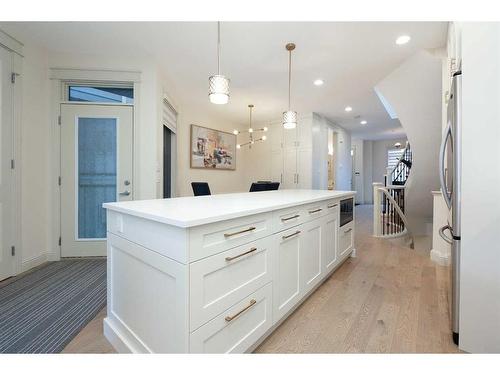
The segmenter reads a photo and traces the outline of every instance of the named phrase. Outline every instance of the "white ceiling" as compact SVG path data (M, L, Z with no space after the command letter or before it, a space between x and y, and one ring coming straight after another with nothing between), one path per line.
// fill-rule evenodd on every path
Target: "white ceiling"
M325 116L352 131L355 136L366 139L397 138L403 134L398 120L391 120L373 89L377 83L417 50L438 48L445 45L447 26L446 22L228 22L221 24L222 42L221 70L231 79L231 97L229 105L217 106L209 103L207 95L208 76L216 72L216 22L166 22L144 23L108 22L48 23L44 22L4 23L0 27L20 41L31 41L44 46L50 51L130 57L146 56L156 60L172 88L178 101L237 123L246 123L248 116L247 104L254 103L254 119L259 122L279 119L282 111L287 109L287 52L284 47L287 42L295 42L297 47L293 54L292 108L300 113L313 111ZM395 45L396 37L407 33L412 39L406 46ZM326 83L318 88L311 83L318 77ZM348 114L343 109L349 104L354 110ZM369 123L363 126L358 123L365 118Z

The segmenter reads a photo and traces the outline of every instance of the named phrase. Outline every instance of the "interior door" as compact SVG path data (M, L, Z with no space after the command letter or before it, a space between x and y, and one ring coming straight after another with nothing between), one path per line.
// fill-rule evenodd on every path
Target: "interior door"
M133 180L132 176L133 160L133 110L131 106L84 104L61 104L61 256L66 257L106 256L106 212L101 205L106 202L125 201L133 199Z
M12 222L13 220L12 204L13 198L13 172L11 164L13 157L13 119L12 115L13 97L13 89L11 81L12 63L12 53L0 47L0 154L0 164L1 168L0 175L0 266L0 280L4 279L13 275L13 262L12 249L14 237Z

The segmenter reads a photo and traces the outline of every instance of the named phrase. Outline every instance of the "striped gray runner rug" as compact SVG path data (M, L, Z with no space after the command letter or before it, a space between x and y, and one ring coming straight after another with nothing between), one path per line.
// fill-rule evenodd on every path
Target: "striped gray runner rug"
M106 304L106 259L75 259L50 263L46 266L0 288L0 353L59 353L79 332L87 323L91 321Z

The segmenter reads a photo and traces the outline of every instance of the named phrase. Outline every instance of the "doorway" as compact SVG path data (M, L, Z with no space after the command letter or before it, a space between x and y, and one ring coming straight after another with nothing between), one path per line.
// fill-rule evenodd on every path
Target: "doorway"
M134 191L133 176L133 107L125 105L79 103L81 104L61 104L61 257L72 257L106 256L106 212L102 204L108 202L125 201L132 200Z
M167 126L163 126L163 198L171 198L172 196L172 160L172 132Z
M0 155L0 239L0 280L10 277L14 274L14 229L14 209L13 205L14 199L14 166L13 147L14 139L13 116L13 86L11 81L12 65L13 58L12 52L0 47Z
M328 190L335 190L336 184L336 171L335 164L337 157L336 158L337 140L337 133L330 128L328 128L328 153L327 157L328 179L328 187L327 185Z

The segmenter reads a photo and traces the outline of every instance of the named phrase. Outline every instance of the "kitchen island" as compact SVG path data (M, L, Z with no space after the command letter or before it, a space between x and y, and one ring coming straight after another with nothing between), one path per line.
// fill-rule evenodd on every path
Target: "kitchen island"
M349 256L354 254L354 223L352 211L355 191L294 190L271 191L111 203L103 205L107 210L107 267L108 295L107 316L104 320L104 334L117 351L139 353L238 353L252 351ZM340 206L345 207L341 219Z

